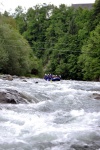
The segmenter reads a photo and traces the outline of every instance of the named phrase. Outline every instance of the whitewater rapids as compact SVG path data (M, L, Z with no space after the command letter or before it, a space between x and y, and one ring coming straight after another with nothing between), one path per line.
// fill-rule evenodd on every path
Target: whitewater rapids
M63 80L56 82L52 82L46 81L42 79L25 79L26 81L17 78L12 81L4 80L0 79L0 90L5 89L12 89L22 93L30 97L31 99L31 103L23 104L0 104L0 150L100 150L100 99L95 99L94 94L100 94L100 82L72 81L74 80Z

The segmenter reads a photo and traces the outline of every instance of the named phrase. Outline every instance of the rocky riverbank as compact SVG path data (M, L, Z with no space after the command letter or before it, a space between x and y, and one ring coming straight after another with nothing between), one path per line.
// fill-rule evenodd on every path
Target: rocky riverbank
M0 75L0 79L12 81L14 79L19 78L24 80L25 82L26 77L22 76L19 77L15 75L11 76L13 75Z

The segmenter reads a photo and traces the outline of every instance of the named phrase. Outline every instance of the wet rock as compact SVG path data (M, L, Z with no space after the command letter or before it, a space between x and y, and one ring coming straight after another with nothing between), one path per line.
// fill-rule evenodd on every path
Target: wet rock
M84 146L78 145L73 145L70 147L75 149L73 150L96 150L100 147L97 145L82 145Z
M6 78L6 80L12 81L13 79L14 78L10 75L7 75Z
M38 81L34 82L37 83L38 83Z
M24 76L20 76L20 79L26 79L26 77Z
M10 89L7 89L3 91L0 91L0 103L9 103L14 104L25 103L29 103L29 98L23 94L18 92L18 91Z
M13 80L13 76L9 75L1 75L0 78L4 80L7 80L12 81Z
M23 80L24 82L28 82L24 79Z
M14 75L13 76L14 79L18 78L18 76Z
M96 93L93 93L94 100L95 99L100 100L100 94Z

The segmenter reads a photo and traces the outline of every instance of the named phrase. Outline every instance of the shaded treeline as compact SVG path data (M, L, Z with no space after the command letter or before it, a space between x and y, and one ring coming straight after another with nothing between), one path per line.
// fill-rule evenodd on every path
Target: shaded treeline
M35 68L31 65L31 73L42 71L45 73L60 74L63 79L88 80L100 80L100 0L96 0L96 1L91 10L79 8L77 10L71 7L67 7L67 6L63 4L58 7L51 5L47 5L45 4L41 5L37 5L29 9L25 13L21 6L17 7L14 14L8 20L11 18L16 21L16 27L19 31L21 35L20 36L25 38L28 42L33 52L37 59L35 62L37 67ZM25 54L27 54L27 47L25 46L26 49ZM21 49L24 49L23 45ZM16 50L16 56L17 54L17 48ZM3 18L5 15L3 13ZM16 41L19 42L15 38ZM22 57L24 56L22 53ZM19 45L19 43L16 44ZM43 70L42 68L43 65Z
M16 21L10 15L9 17L7 12L6 12L2 15L1 13L0 16L0 73L7 74L16 75L23 76L21 75L29 76L32 74L40 76L44 75L42 73L42 66L40 60L36 57L27 41L19 32L17 28Z

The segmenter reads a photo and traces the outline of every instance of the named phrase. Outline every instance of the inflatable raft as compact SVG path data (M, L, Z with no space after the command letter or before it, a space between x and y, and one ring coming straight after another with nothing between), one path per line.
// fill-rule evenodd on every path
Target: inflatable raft
M58 76L56 75L57 76L53 75L49 74L51 75L46 75L45 73L44 79L47 81L60 81L61 80L61 76Z

